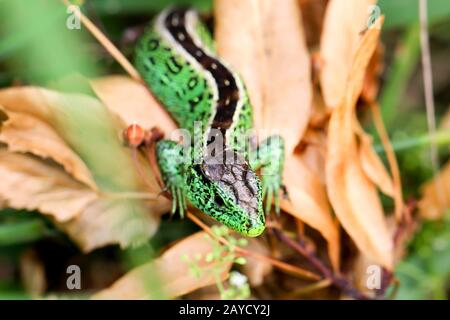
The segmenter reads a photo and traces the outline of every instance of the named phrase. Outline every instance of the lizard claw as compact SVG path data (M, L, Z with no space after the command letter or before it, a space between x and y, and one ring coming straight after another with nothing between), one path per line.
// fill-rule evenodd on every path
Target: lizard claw
M178 211L180 215L181 218L184 218L185 212L187 211L187 207L185 191L181 188L174 186L170 186L172 187L169 187L172 198L172 203L171 218Z
M279 177L275 176L264 176L263 179L263 185L262 192L263 200L265 200L265 212L267 216L270 213L273 205L275 208L275 212L278 216L280 213L280 189L283 190Z

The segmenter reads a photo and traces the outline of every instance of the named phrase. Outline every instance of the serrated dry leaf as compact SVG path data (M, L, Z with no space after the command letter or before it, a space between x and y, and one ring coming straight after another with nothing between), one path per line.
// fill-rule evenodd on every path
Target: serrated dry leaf
M124 247L134 243L141 243L154 233L158 223L158 215L150 215L151 209L143 204L142 201L121 199L108 199L105 195L101 195L75 180L60 168L49 164L38 158L1 150L0 155L0 175L2 179L0 186L0 196L5 199L7 206L20 209L37 210L47 215L77 243L84 252L88 252L94 249L105 245L117 243Z
M443 217L443 216L450 207L450 162L448 162L441 170L438 175L426 183L422 188L422 197L419 202L418 205L420 216L426 219L433 220L437 220Z
M123 247L143 242L155 232L158 225L160 214L167 211L170 205L169 201L161 196L146 202L144 195L157 195L159 188L148 164L143 164L142 170L146 173L151 185L145 186L142 178L139 177L130 152L121 142L121 135L124 125L117 117L112 116L98 100L80 94L64 94L36 87L20 87L0 90L0 103L10 118L5 125L8 150L3 153L6 160L9 156L21 159L11 163L5 160L2 174L5 178L0 191L0 198L5 199L8 205L15 208L35 209L52 216L56 224L65 231L86 252L105 245L117 243ZM11 152L19 150L23 152L34 153L54 160L66 168L69 162L65 156L76 155L69 160L80 159L95 180L96 189L90 188L88 183L82 184L74 179L75 174L73 170L79 170L80 164L73 169L66 172L60 167L33 157ZM37 135L28 139L27 135Z
M0 149L0 175L2 179L0 186L0 197L6 199L8 206L19 209L38 210L43 213L52 215L58 221L67 221L76 217L88 204L97 199L97 193L81 183L75 180L57 166L52 166L40 159L26 155L13 153L4 149Z
M355 134L357 130L354 119L356 102L362 90L363 81L368 63L378 43L380 31L375 28L370 28L362 39L358 48L355 52L343 102L332 113L329 126L328 145L328 152L326 164L326 175L328 195L337 217L344 228L364 255L389 269L393 268L393 248L392 239L387 228L380 199L375 185L367 176L358 157L358 148Z
M320 46L320 54L323 61L323 65L320 77L320 81L324 99L328 108L335 108L340 104L345 95L347 79L349 76L355 51L361 38L361 32L367 28L369 18L369 10L370 6L375 4L377 0L330 0L326 10Z
M215 283L216 280L212 272L205 272L215 267L215 262L208 263L204 261L204 257L213 249L209 241L204 238L208 236L205 232L199 232L182 240L169 249L160 257L153 261L136 268L129 272L108 288L99 292L91 298L96 299L110 300L119 299L147 299L152 298L152 289L148 282L149 274L157 274L160 279L161 290L168 298L175 298ZM201 255L202 259L197 264L205 271L199 279L191 274L189 264L182 259L185 255L194 260L196 255ZM220 280L227 279L231 264L228 263L223 266L219 273Z
M57 134L53 128L41 120L25 113L8 111L8 120L4 122L0 132L0 141L6 143L10 151L24 153L28 152L43 158L51 158L63 166L65 170L71 174L76 179L84 183L92 189L96 191L97 187L92 176L85 164L74 151L70 149L63 139Z
M154 127L159 127L168 137L177 127L175 123L152 95L148 89L142 84L126 76L109 76L90 81L92 88L103 103L111 110L123 119L127 125L135 123L146 129Z
M339 270L339 257L340 251L338 225L332 218L326 194L325 187L321 182L318 176L314 175L302 162L298 156L291 156L286 160L284 180L289 194L289 200L282 200L281 206L284 210L320 232L327 241L328 245L328 251L331 263L335 270Z

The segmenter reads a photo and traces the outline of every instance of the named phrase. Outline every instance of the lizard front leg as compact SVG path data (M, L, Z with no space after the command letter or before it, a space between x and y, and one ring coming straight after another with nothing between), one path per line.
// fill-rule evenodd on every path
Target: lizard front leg
M256 148L254 148L250 154L250 165L253 170L261 169L261 174L263 198L266 202L265 213L269 213L272 205L272 201L274 200L276 213L279 214L280 210L280 191L283 187L282 182L282 178L284 163L284 141L282 137L277 135L269 137L261 142Z
M181 217L184 217L184 213L187 208L186 201L186 192L185 181L186 169L189 163L188 152L186 155L182 145L170 140L160 140L156 146L156 153L157 161L166 190L170 192L172 197L172 216L178 209Z

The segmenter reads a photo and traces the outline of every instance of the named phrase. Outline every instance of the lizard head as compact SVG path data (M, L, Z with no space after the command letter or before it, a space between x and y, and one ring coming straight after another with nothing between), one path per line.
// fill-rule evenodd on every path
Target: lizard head
M262 197L260 180L245 160L232 150L227 150L228 155L233 155L233 161L222 161L222 156L206 159L200 164L195 164L190 167L187 175L188 197L191 203L226 226L247 236L255 237L261 234L265 228L265 218L262 206ZM217 158L221 158L219 162Z

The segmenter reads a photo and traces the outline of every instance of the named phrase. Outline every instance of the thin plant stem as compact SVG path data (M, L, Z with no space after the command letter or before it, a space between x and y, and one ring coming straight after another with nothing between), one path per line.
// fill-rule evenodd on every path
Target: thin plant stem
M108 52L127 72L133 79L138 81L143 82L143 81L137 70L134 67L122 53L117 48L101 31L97 26L93 23L80 11L74 11L74 15L75 13L82 23L89 31L102 45ZM72 4L67 0L61 0L68 8Z
M437 146L448 145L450 144L450 130L445 130L439 131L439 130L433 134L427 134L411 138L393 142L392 145L394 151L398 152L406 150L413 148L430 145L432 143L436 144ZM385 153L385 149L384 149L383 145L375 145L374 148L377 153L381 154Z
M312 253L308 251L304 245L286 236L282 231L278 229L273 229L274 232L278 238L280 240L303 256L316 268L322 273L324 279L328 279L337 287L341 289L343 293L353 298L361 300L368 300L372 298L359 291L356 288L352 287L349 281L339 275L334 274L325 264Z
M435 109L433 91L433 85L432 70L430 49L429 40L428 23L427 0L419 0L420 33L423 79L425 98L425 102L427 118L428 130L431 135L436 134L436 124ZM433 170L436 177L435 182L438 196L438 200L443 207L445 204L445 197L442 190L444 190L441 179L438 174L439 168L439 157L437 145L432 141L430 144L430 152Z
M314 273L292 265L288 264L276 259L260 254L256 252L250 251L236 245L235 248L236 252L242 255L254 257L256 259L262 260L267 262L280 269L300 276L304 278L315 280L319 280L320 276ZM225 245L230 245L228 241L224 237L219 237L213 233L211 229L197 217L193 213L188 212L187 217L201 228L212 237L216 239L220 242Z

